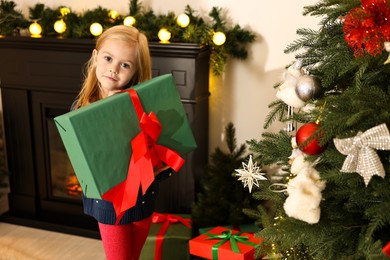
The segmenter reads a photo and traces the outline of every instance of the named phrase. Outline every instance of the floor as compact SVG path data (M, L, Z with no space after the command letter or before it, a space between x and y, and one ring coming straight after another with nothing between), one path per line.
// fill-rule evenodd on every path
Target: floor
M105 259L102 245L100 240L50 231L0 222L0 260L65 260L69 259L76 260L103 260Z

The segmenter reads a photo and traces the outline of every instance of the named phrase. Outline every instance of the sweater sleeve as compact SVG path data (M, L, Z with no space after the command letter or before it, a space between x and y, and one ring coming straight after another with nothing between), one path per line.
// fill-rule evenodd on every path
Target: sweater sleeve
M155 175L155 180L159 182L164 180L170 177L171 175L176 174L176 170L175 172L172 168L169 168L161 172L156 176Z

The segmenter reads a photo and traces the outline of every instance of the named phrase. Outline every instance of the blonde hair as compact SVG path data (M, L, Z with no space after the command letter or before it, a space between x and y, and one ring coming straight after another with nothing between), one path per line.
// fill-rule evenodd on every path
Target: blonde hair
M137 50L136 72L130 81L130 85L127 87L133 86L144 81L151 79L151 61L148 43L146 36L133 27L122 25L118 25L112 27L105 31L97 38L95 49L99 50L104 42L109 39L117 39L125 41L131 45L135 45ZM80 92L78 96L78 100L75 106L76 109L94 102L102 98L99 89L99 83L96 74L96 68L93 56L92 56L85 65L85 78Z

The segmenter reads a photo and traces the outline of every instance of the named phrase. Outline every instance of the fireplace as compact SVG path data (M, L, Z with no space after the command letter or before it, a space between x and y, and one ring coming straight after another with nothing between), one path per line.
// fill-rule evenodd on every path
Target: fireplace
M35 39L19 37L0 38L0 80L8 167L11 174L10 179L11 191L9 195L10 211L2 216L2 220L88 236L97 236L96 222L90 217L83 214L80 187L53 120L56 116L67 113L80 88L82 76L82 67L90 56L94 42L90 40L48 39ZM209 51L194 44L168 44L150 43L154 76L172 73L179 92L198 146L196 150L185 157L186 162L181 171L161 184L156 211L174 213L190 213L198 188L200 177L206 168L208 149L208 97Z
M50 198L54 200L69 200L80 201L82 195L82 191L70 161L60 137L53 119L55 117L68 111L59 110L47 108L44 112L44 125L46 132L46 136L45 141L47 142L48 152L47 160L49 165L47 175L46 177L48 181L48 193Z

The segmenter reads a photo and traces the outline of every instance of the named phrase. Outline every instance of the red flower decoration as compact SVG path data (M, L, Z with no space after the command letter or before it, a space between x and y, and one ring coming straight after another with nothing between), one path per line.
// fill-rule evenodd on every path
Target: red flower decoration
M386 0L361 0L361 7L352 9L346 16L344 21L343 30L347 44L354 50L355 56L360 57L366 52L373 56L380 54L384 48L383 42L390 41L390 7L387 5Z

